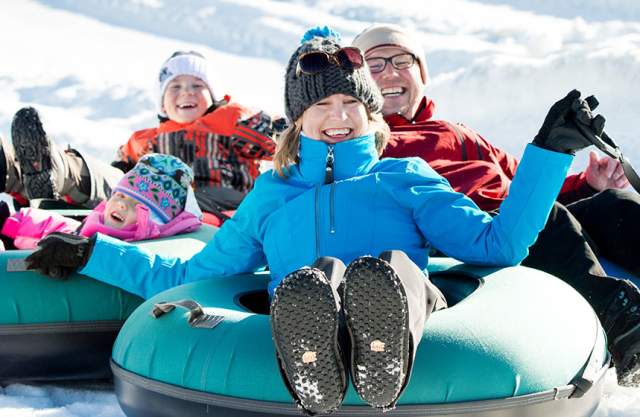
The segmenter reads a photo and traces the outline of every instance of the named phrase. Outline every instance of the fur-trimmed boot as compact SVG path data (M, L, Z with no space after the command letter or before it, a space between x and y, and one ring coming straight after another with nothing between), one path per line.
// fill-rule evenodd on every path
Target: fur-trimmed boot
M16 161L15 154L12 144L0 137L0 192L23 194L23 188L20 174L19 167Z
M19 110L14 116L11 128L12 140L24 187L24 195L29 199L43 198L54 199L59 199L63 196L69 196L75 203L84 203L91 192L91 182L86 164L81 156L73 150L63 151L51 140L45 131L38 112L33 107L26 107Z
M64 180L64 171L63 162L59 156L54 144L49 139L42 125L37 111L30 106L19 110L14 116L11 128L12 141L21 172L27 199L44 198L60 198L57 183Z

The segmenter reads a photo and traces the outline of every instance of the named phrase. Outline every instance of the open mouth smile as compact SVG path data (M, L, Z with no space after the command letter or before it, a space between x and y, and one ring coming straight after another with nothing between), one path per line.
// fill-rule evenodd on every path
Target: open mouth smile
M405 93L406 89L402 87L388 87L386 88L382 88L381 91L383 97L396 97L401 95Z
M114 221L119 223L123 223L125 219L118 213L114 212L113 211L110 215L110 218Z
M197 107L197 105L193 103L184 103L186 104L181 104L177 105L177 108L181 110L188 110L193 109Z
M323 134L330 138L335 139L342 139L349 136L352 132L353 130L349 128L329 128L331 129L326 129L322 131Z

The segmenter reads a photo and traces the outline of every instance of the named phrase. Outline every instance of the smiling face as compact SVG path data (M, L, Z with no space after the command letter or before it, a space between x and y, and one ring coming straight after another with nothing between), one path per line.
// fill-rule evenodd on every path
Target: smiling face
M140 203L136 200L120 192L114 192L106 203L104 211L104 225L117 229L121 229L136 222L137 213L136 212L136 205Z
M207 110L213 103L212 95L205 82L198 78L190 75L179 75L169 82L165 90L163 98L163 110L167 115L170 120L180 123L190 123L203 116Z
M388 61L385 68L382 72L371 74L381 91L384 99L384 103L382 111L384 115L394 114L398 113L410 120L413 118L421 102L425 85L422 80L420 66L417 61L413 65L406 69L399 70L393 67ZM374 48L366 53L365 59L375 58L377 57L388 58L408 52L400 47L390 46Z
M369 129L369 125L367 112L363 104L358 100L351 96L342 94L334 94L319 101L310 106L303 114L300 119L302 124L302 131L311 138L328 143L336 143L352 139L368 133Z

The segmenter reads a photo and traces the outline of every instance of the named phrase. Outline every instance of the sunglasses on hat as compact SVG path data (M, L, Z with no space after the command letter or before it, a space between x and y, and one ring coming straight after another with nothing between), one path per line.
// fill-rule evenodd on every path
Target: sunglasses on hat
M364 66L364 57L360 49L353 47L344 47L333 53L329 53L321 51L313 51L301 54L298 60L296 71L297 77L302 73L311 75L319 73L326 70L332 66L335 65L348 70L352 70L360 68Z

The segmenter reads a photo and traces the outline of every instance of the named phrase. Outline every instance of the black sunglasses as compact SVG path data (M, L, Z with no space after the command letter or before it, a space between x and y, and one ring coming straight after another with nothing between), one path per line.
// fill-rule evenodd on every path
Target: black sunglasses
M297 77L302 73L307 74L315 74L324 71L333 65L337 65L348 70L352 70L360 68L364 66L364 57L360 49L353 47L344 47L331 54L320 51L315 51L304 53L299 57L296 72Z
M398 70L402 70L407 69L414 65L415 61L417 60L416 56L410 53L402 53L387 58L383 57L376 57L365 59L368 65L371 73L379 73L385 70L387 63L391 63L394 68Z

